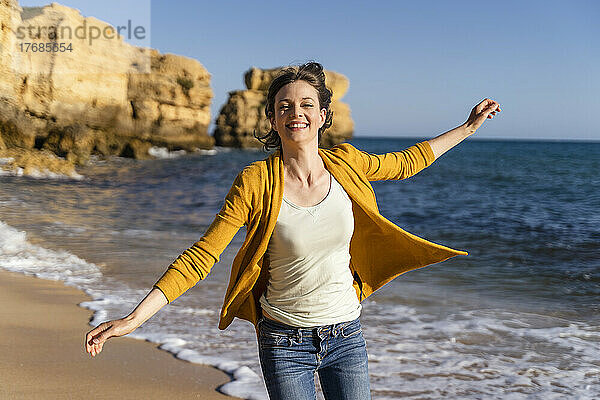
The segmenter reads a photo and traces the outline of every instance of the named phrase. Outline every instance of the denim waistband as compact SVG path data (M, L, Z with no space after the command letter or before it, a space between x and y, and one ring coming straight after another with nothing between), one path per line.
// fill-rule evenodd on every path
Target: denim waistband
M335 336L344 328L356 322L359 322L359 317L351 321L342 322L334 324L311 327L297 327L293 326L261 316L257 324L260 330L262 325L273 330L291 333L302 333L302 336L316 336L321 337L330 333Z

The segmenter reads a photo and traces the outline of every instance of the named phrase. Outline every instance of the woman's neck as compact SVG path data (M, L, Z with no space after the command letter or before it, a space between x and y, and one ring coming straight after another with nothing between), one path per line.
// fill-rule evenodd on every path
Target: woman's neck
M310 146L282 146L282 151L284 170L287 177L295 181L301 182L303 186L310 186L314 183L322 176L325 171L324 164L318 152L318 146L312 145Z

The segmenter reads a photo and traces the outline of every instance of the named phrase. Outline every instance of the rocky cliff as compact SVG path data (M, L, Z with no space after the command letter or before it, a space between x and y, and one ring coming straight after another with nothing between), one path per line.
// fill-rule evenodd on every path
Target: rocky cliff
M236 147L261 147L262 143L254 137L253 132L264 134L270 130L270 124L264 114L267 91L271 81L281 70L281 68L269 69L260 69L252 67L244 76L247 89L230 92L228 101L221 109L216 121L216 127L213 134L217 145ZM333 99L331 107L334 113L332 126L326 130L321 140L321 147L329 147L342 142L352 137L354 126L351 118L349 106L340 100L348 90L349 82L347 78L341 74L330 71L325 71L326 79L326 84L333 93Z
M48 150L42 153L51 158L48 151L75 164L85 163L90 154L126 156L140 158L148 157L148 150L152 145L176 149L212 148L215 140L206 133L210 122L210 104L213 93L210 87L210 74L197 60L133 46L123 41L109 24L91 17L84 17L77 10L54 3L44 7L22 9L16 0L0 0L0 152L11 150L11 160L21 159L13 156L15 149L29 152ZM93 27L114 35L104 35L91 41L89 36L80 38L72 34L66 37L68 31L84 26L89 33ZM25 52L22 43L34 43L38 46L54 46L54 50L34 51L32 46ZM58 43L70 44L72 50L59 51Z

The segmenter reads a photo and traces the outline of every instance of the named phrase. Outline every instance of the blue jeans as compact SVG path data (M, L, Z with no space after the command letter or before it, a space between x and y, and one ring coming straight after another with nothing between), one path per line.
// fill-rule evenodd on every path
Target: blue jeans
M371 400L369 380L367 352L359 318L349 322L310 328L296 328L261 316L258 323L259 358L270 400L316 400L314 373L318 373L320 384L326 400Z

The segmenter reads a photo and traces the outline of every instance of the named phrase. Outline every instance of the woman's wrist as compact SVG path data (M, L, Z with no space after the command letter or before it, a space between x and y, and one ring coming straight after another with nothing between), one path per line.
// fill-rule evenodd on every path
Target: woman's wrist
M465 123L442 134L441 134L434 138L428 140L429 144L434 155L436 160L437 159L446 152L464 140L472 134L469 129Z
M122 318L122 321L126 323L127 325L133 329L137 329L144 321L139 318L133 311L132 313Z
M129 315L123 318L123 320L135 328L139 327L143 323L150 318L164 306L168 303L163 293L158 288L153 288L148 294Z
M461 131L462 131L465 138L472 135L476 132L477 129L476 128L474 129L471 124L470 125L468 120L458 127Z

